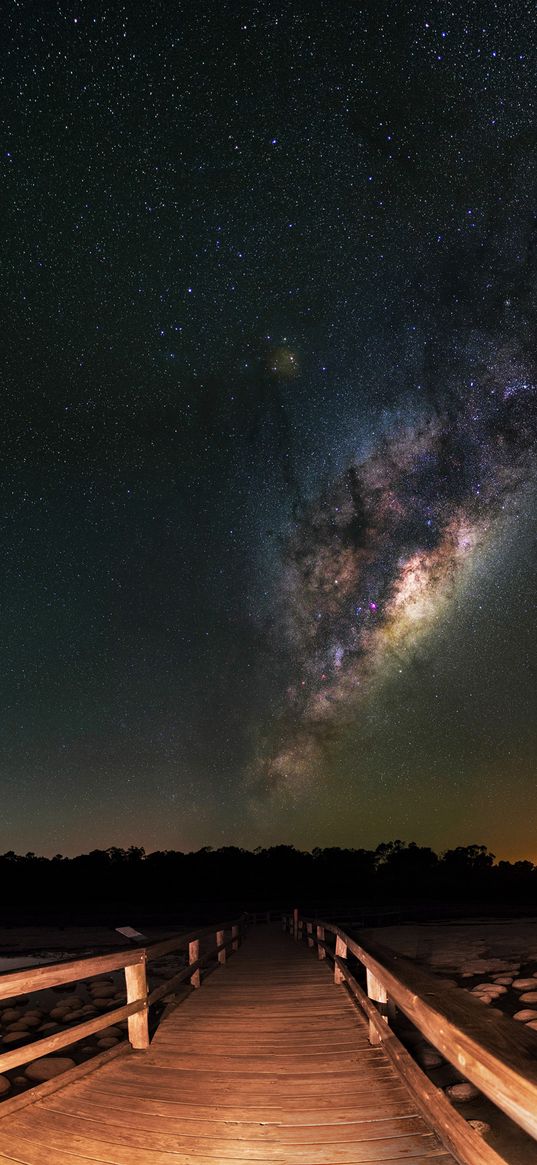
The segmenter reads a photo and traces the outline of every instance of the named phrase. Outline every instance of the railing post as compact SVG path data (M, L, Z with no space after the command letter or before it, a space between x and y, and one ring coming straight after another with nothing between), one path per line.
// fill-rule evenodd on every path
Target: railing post
M338 934L336 937L336 944L335 955L343 959L347 959L347 944ZM344 975L336 962L334 965L334 984L341 984L344 980Z
M148 1005L147 1000L148 992L146 966L147 962L146 950L142 950L140 963L124 967L126 984L127 1003L131 1003L141 999L144 1003L143 1010L128 1016L128 1037L132 1047L136 1049L143 1049L149 1047L148 1012Z
M325 931L324 927L317 925L316 930L316 934L318 942L318 958L321 960L326 958L326 951L324 947L319 944L322 942L324 943L325 937Z
M194 940L189 943L189 964L191 965L196 963L199 959L199 940ZM190 983L193 988L199 988L201 985L201 977L200 970L199 968L193 972L190 978Z
M293 913L293 933L295 941L298 941L299 917L299 913L298 908L294 908Z
M236 952L239 948L240 942L239 940L240 930L239 926L235 924L232 927L232 950Z
M216 931L216 944L217 948L224 944L224 930ZM226 964L226 949L224 945L222 950L218 950L218 954L217 956L219 964Z
M312 923L308 922L307 925L307 932L308 938L307 940L308 944L308 948L312 948L314 945L314 941L312 936L313 932L313 927Z
M367 991L368 997L379 1005L379 1012L386 1023L388 1022L387 1009L387 993L384 987L368 968L366 972L367 980ZM381 1037L372 1022L370 1020L369 1027L369 1042L373 1045L377 1045L382 1042Z
M299 918L298 923L298 942L302 942L303 937L304 925L303 919Z

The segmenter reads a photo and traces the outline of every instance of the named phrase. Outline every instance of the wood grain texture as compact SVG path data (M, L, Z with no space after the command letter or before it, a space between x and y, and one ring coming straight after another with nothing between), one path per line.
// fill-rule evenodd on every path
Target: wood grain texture
M260 1165L333 1165L383 1162L389 1165L453 1165L454 1160L425 1122L382 1046L372 1048L367 1037L368 1027L345 988L335 986L327 965L305 946L290 942L278 925L264 925L250 934L245 946L163 1020L148 1050L131 1051L0 1121L0 1165L78 1165L87 1160L118 1165L214 1165L251 1162Z

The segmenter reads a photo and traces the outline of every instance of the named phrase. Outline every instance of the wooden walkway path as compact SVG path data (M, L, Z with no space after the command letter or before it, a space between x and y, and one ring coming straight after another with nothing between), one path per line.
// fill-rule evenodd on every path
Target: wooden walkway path
M335 986L327 965L273 926L254 927L240 953L206 980L201 991L194 991L160 1025L148 1051L131 1052L0 1121L0 1163L16 1162L22 1165L79 1165L86 1161L131 1165L200 1165L280 1162L284 1165L331 1165L369 1162L452 1165L454 1160L423 1121L382 1048L369 1045L367 1025L343 988Z

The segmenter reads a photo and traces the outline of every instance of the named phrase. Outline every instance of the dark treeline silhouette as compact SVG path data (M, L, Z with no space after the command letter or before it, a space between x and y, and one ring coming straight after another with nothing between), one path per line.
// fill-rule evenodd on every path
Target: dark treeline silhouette
M458 913L467 908L532 910L537 898L537 868L531 861L497 862L485 845L460 846L438 855L430 848L396 841L379 844L375 850L327 848L304 852L286 844L252 851L230 846L215 850L208 846L196 852L157 851L147 854L141 847L99 849L69 859L60 855L50 858L11 852L0 855L0 875L3 889L0 919L12 924L20 920L73 922L102 920L153 921L214 919L219 910L225 916L242 909L287 909L295 905L320 913L369 913L386 911L444 913L450 904Z

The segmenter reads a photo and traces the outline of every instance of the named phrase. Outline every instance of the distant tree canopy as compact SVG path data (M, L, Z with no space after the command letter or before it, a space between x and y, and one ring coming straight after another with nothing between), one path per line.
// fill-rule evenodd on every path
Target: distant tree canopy
M537 897L537 868L529 861L496 861L485 845L460 846L437 855L431 848L397 840L378 845L375 849L316 848L310 853L285 845L251 851L232 846L215 850L208 846L196 852L156 851L147 855L142 847L112 847L69 858L58 854L51 858L8 852L0 856L3 891L0 918L14 922L21 916L39 920L53 917L71 922L90 917L115 917L127 909L130 919L213 916L216 904L237 909L288 908L296 904L313 909L331 908L332 912L351 903L354 909L394 910L405 904L493 903L531 906Z

